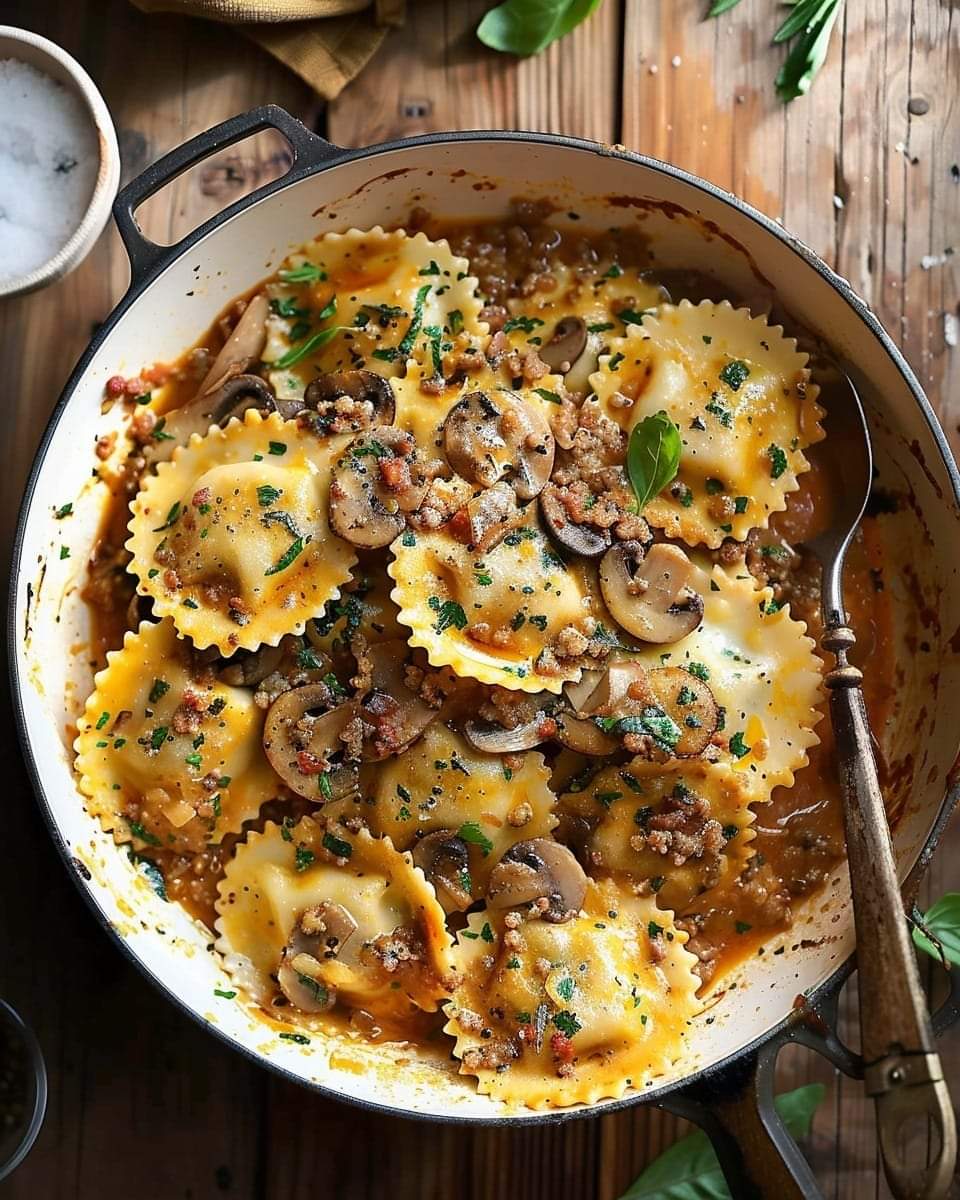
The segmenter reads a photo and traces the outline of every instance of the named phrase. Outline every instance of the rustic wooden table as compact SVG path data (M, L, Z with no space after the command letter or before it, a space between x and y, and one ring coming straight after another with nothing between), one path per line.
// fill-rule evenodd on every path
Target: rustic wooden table
M904 349L959 447L958 259L951 259L951 243L960 238L960 37L955 4L928 0L859 0L846 6L827 63L809 97L783 108L771 89L778 55L768 44L778 16L771 0L747 0L720 21L702 21L706 0L608 0L586 25L537 59L517 63L482 49L471 33L487 5L479 0L413 0L405 30L394 34L364 75L325 111L305 86L239 35L195 20L143 16L123 0L5 0L3 18L51 37L75 54L98 82L115 117L127 180L167 149L230 115L268 101L279 103L336 143L353 146L433 129L495 127L559 131L614 142L670 160L737 192L795 232L852 281ZM10 1200L287 1199L316 1196L518 1200L619 1196L646 1163L674 1139L683 1123L647 1107L557 1128L480 1132L387 1119L314 1097L244 1062L177 1013L116 952L79 901L34 809L5 696L0 751L7 783L0 893L0 990L35 1024L50 1067L51 1097L45 1128L30 1159L3 1189ZM73 362L126 286L127 262L112 230L76 274L32 298L0 302L0 355L7 384L0 485L0 562L5 565L24 480L42 428ZM860 1200L889 1194L879 1177L870 1110L859 1089L807 1053L783 1054L783 1087L820 1078L829 1088L807 1147L827 1196ZM154 199L141 214L148 234L171 242L224 205L286 169L285 145L274 135L261 136L204 164ZM960 887L960 828L954 827L929 874L926 896ZM942 1046L955 1091L960 1090L960 1036Z

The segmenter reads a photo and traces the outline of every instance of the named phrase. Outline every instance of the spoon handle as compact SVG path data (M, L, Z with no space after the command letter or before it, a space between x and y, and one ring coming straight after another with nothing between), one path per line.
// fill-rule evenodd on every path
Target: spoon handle
M936 1200L947 1195L958 1151L955 1118L932 1034L929 1015L896 876L893 854L858 668L848 663L847 654L857 639L851 629L838 622L827 626L821 640L822 648L834 654L836 665L826 676L841 788L857 942L862 1052L866 1090L875 1097L879 1139L888 1181L897 1200ZM930 1163L907 1162L906 1124L919 1122L925 1135L933 1125L936 1135L910 1141L930 1147Z

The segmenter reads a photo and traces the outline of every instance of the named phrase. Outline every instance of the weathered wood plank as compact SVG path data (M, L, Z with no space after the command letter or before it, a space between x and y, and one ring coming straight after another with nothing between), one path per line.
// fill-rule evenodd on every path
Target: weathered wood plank
M619 2L609 0L583 26L536 58L519 60L485 49L473 33L488 4L475 0L423 0L409 6L406 27L395 33L367 71L329 106L328 133L333 142L350 147L444 129L503 128L563 132L600 140L612 140L617 124Z
M186 1196L255 1195L259 1152L257 1133L264 1074L215 1042L162 999L107 941L77 897L38 817L15 743L7 693L3 693L1 753L7 789L4 837L23 869L0 871L0 909L4 915L3 993L34 1023L46 1054L52 1088L48 1117L36 1149L3 1190L10 1199L147 1195L163 1200ZM123 0L103 5L8 5L3 17L51 37L78 56L101 86L118 127L126 180L183 139L256 103L277 100L311 118L316 107L305 88L250 44L223 28L164 17L146 18ZM24 479L43 426L74 361L127 284L126 258L111 228L82 266L70 277L34 296L0 302L0 357L4 363L7 399L0 484L4 567ZM239 163L237 191L227 196L209 183L217 174L191 175L142 213L146 232L160 240L175 239L241 193L240 187L279 172L275 138Z

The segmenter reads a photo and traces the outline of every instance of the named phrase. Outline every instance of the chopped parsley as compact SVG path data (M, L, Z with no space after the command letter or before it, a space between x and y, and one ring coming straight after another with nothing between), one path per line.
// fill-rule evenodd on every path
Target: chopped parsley
M737 933L742 935L752 929L752 925L749 923L738 919L735 923L735 928Z
M452 334L455 335L459 334L463 328L463 316L461 310L452 310L448 315L449 327Z
M612 372L616 371L619 365L623 361L624 357L623 353L618 352L609 359L608 366L608 370Z
M561 397L556 393L547 389L541 388L535 388L534 391L544 401L558 405L562 404Z
M493 943L495 940L495 936L489 923L485 922L481 930L480 936L486 943Z
M169 690L171 684L161 679L154 679L151 689L148 696L149 703L154 704L158 702Z
M575 980L569 975L561 979L556 986L556 992L564 1001L568 1002L572 999L575 988Z
M571 1038L582 1029L582 1025L577 1019L575 1014L567 1010L561 1010L553 1015L552 1021L556 1028L566 1037Z
M149 845L158 846L161 844L159 839L140 822L136 821L128 821L128 825L131 833L134 837Z
M322 844L324 848L336 857L347 859L351 858L353 846L350 843L328 832L323 835Z
M276 441L269 441L269 453L273 456L281 456L285 454L287 450L287 446L285 443Z
M745 496L738 496L734 498L735 512L737 514L745 514L749 502L749 498Z
M774 479L779 478L787 469L787 459L785 451L775 443L771 443L767 450L767 454L771 461L770 476Z
M440 268L436 261L431 259L427 267L420 269L418 273L421 276L431 276L440 275Z
M281 494L281 491L271 485L265 484L257 487L258 504L264 508L268 508L275 503Z
M719 379L735 392L739 390L750 375L749 366L742 360L732 360L723 367L719 374Z
M69 502L61 506L56 510L54 515L57 520L61 520L72 513L73 509L73 504Z
M153 731L150 737L150 745L153 750L159 751L167 739L169 731L167 726L158 726Z
M327 273L320 267L308 261L295 268L282 270L278 272L280 278L286 282L298 284L321 282L327 280Z
M295 849L295 867L298 872L306 870L315 860L315 853L302 843L299 843Z
M429 605L438 613L434 626L436 633L442 633L452 627L461 630L467 626L468 622L464 609L457 601L448 600ZM431 602L438 598L430 597Z
M693 690L683 684L678 693L676 699L677 706L686 706L696 702L696 695Z
M310 1038L304 1034L296 1033L281 1032L277 1036L282 1039L287 1040L299 1045L305 1045L310 1044Z
M415 299L413 315L407 330L397 348L396 353L403 357L408 356L412 350L415 340L419 333L422 324L424 303L431 289L431 284L424 284L418 291Z
M335 325L319 331L304 340L292 346L280 357L270 364L273 369L284 370L295 365L331 341L344 327Z
M237 993L235 990L226 990L214 987L213 994L218 997L230 1000L236 997Z
M604 272L602 278L608 278L612 279L621 277L623 274L623 269L616 263L612 263L606 272Z
M710 677L709 668L703 663L696 661L691 661L686 665L685 669L692 675L704 682L708 681Z
M180 514L181 508L180 502L176 501L171 507L168 512L165 521L161 526L154 529L153 532L159 532L169 528L176 522Z
M487 857L493 848L493 843L483 832L477 822L470 821L462 824L457 832L457 836L466 842L479 847L483 856Z
M743 731L737 731L729 740L729 750L738 760L750 752L750 747L745 743Z
M62 544L60 547L59 556L60 560L64 560L70 557L70 549Z
M302 537L297 537L276 563L269 568L264 573L265 576L270 576L281 572L288 568L300 555L303 551L306 543Z
M503 332L507 333L518 330L528 334L532 333L536 328L544 324L543 320L525 315L519 315L510 318L503 324Z
M625 309L617 313L618 318L626 324L641 324L644 313L629 309Z

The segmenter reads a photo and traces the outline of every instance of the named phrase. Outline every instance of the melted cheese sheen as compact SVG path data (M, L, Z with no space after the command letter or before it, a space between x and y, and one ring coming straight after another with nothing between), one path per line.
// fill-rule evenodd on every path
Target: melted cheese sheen
M107 667L96 676L95 688L78 723L76 767L88 808L118 840L193 852L240 830L244 822L256 817L263 802L277 795L279 784L261 749L264 714L254 703L252 692L203 676L200 683L190 674L190 647L178 639L172 622L168 618L158 624L143 623L138 633L127 632L122 650L109 653ZM195 728L178 734L178 711L195 714ZM229 782L210 788L202 782L213 772Z
M387 835L399 850L412 848L421 837L438 829L458 830L466 823L476 824L483 838L468 843L474 895L481 896L492 867L515 842L548 835L557 822L553 814L554 796L547 784L549 773L540 754L533 751L514 756L522 762L507 773L502 756L477 752L464 738L436 719L409 750L377 767L367 799L328 805L324 812L337 821L351 814L360 816L375 835Z
M412 1006L433 1012L449 989L452 964L449 936L444 925L444 914L423 874L387 840L374 840L365 830L355 835L336 826L334 842L316 822L305 816L295 827L267 823L263 834L249 833L228 865L218 890L218 948L225 956L226 965L242 984L265 1003L277 993L273 979L289 936L303 911L324 901L342 905L356 921L357 929L338 957L322 963L322 983L337 990L340 1001L378 1014L400 1016ZM366 959L362 950L380 936L392 934L399 927L414 927L423 946L423 958L416 969L399 972L394 978ZM350 854L341 865L326 848L331 844L338 853L345 844ZM298 1011L289 1007L284 1014L296 1019Z
M671 917L648 899L629 896L609 882L589 885L584 914L560 925L532 919L519 927L519 945L504 946L502 918L490 913L475 913L459 936L455 953L462 980L445 1010L449 1018L445 1030L456 1038L454 1053L461 1061L461 1073L477 1075L479 1092L534 1108L560 1107L622 1096L630 1088L639 1089L667 1072L680 1055L690 1020L698 1010L694 957L683 948L687 936L674 929ZM570 1073L557 1073L564 1051L556 1035L572 1031ZM492 1047L510 1065L499 1071L476 1057ZM651 930L662 929L665 954L658 963L651 949ZM539 1051L533 1040L539 1012L543 1035ZM553 966L545 976L538 963L545 960Z
M327 519L330 467L344 440L320 442L274 413L265 419L250 409L242 422L234 420L224 430L214 429L204 438L195 437L149 478L131 505L129 548L141 594L152 596L155 612L172 617L180 633L191 637L199 649L214 645L225 655L267 643L274 646L285 633L301 633L307 618L318 615L348 577L356 558L351 546L331 532Z
M538 525L534 514L484 556L471 551L443 530L413 535L401 536L391 545L395 558L388 569L397 586L392 595L400 609L399 620L411 630L410 645L424 647L433 666L449 665L459 675L517 690L559 692L565 680L580 678L579 666L549 675L538 671L538 657L566 625L582 623L592 612L584 571L579 565L564 566ZM488 640L480 641L480 624Z
M694 305L682 300L678 306L664 305L614 342L590 381L606 414L629 432L640 420L664 410L679 428L683 446L677 480L644 508L644 516L669 536L716 548L726 535L742 541L753 527L767 527L771 513L785 509L787 494L797 489L796 476L810 468L802 449L823 437L816 398L820 389L810 383L806 357L780 329L725 302Z

